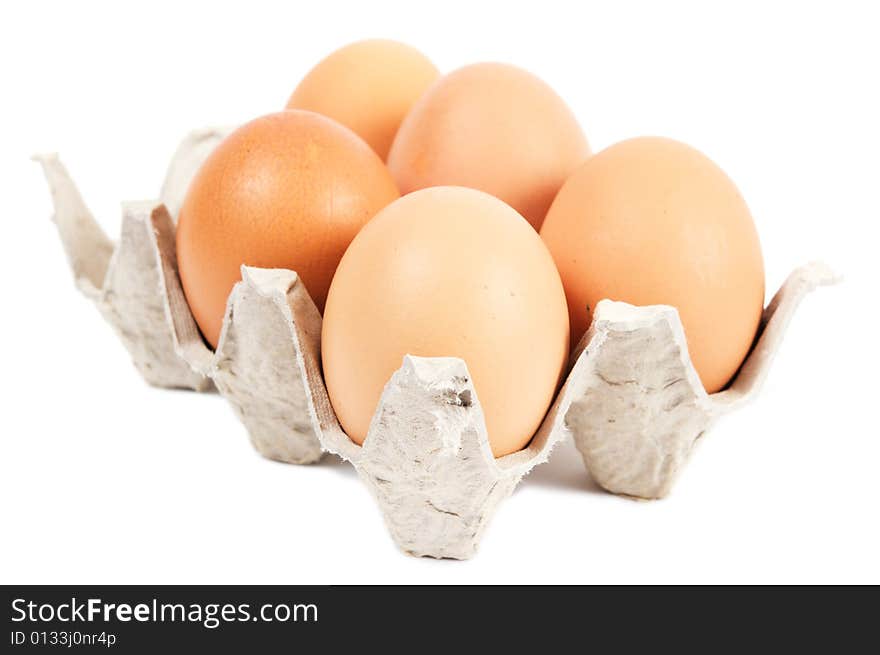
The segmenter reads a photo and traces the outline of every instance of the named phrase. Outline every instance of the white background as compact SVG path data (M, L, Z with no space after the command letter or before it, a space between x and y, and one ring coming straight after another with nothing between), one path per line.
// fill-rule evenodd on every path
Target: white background
M0 449L0 583L676 582L880 582L880 429L878 425L878 221L880 217L880 21L869 3L554 3L410 2L190 3L6 2L0 10L0 59L3 68L0 132L0 191L3 198ZM628 136L667 135L699 147L734 177L753 210L765 253L769 295L796 265L821 257L846 276L844 285L818 291L803 302L759 400L718 424L701 444L668 500L638 503L599 492L569 443L527 477L493 519L475 559L465 562L419 560L401 554L388 537L375 503L346 464L291 467L263 460L252 450L244 430L220 396L156 390L143 384L111 330L74 287L54 228L47 189L30 154L58 150L109 234L118 234L120 200L156 197L167 162L179 139L194 126L237 123L281 108L300 77L320 58L348 41L376 36L400 39L419 47L445 71L480 60L504 60L528 68L552 84L575 111L596 151Z

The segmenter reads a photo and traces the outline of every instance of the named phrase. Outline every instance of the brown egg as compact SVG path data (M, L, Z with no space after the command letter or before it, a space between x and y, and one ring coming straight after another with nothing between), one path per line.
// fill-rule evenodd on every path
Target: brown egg
M407 354L422 356L449 356L462 358L468 366L485 416L492 452L498 457L521 449L529 442L550 405L567 360L568 346L568 320L564 291L553 261L537 233L512 208L488 194L460 187L436 187L406 195L385 208L358 234L342 259L330 289L323 322L322 353L325 380L333 408L349 437L362 444L384 387Z
M538 230L555 195L568 176L589 154L589 146L573 114L558 95L538 77L513 66L494 63L481 63L462 68L438 80L416 103L401 125L388 157L388 165L402 193L437 185L461 185L485 191L507 202Z
M387 156L388 150L402 120L413 104L439 75L437 68L418 50L399 42L377 39L352 43L332 53L313 68L300 83L288 101L287 108L311 110L326 115L349 127L366 141L384 161Z
M367 144L348 129L324 116L304 111L286 111L261 117L237 129L216 148L193 179L182 207L177 230L177 251L181 280L189 306L206 340L216 348L229 292L240 277L240 265L296 270L320 310L323 306L330 283L340 258L358 230L380 209L399 196L388 169Z
M603 297L638 305L667 304L677 308L684 328L690 355L706 390L711 393L724 388L749 352L763 311L764 273L760 243L749 209L732 181L707 157L687 145L664 138L638 138L615 144L584 163L563 186L549 211L540 234L556 260L567 294L573 345L582 337L591 320L591 310Z

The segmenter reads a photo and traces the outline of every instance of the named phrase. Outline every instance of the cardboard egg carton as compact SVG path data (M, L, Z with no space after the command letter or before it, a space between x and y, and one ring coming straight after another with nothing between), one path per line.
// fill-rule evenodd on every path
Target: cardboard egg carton
M610 492L641 498L665 497L698 439L718 417L742 405L758 392L797 305L812 289L836 281L830 269L819 263L795 269L764 312L757 342L729 388L716 394L706 394L688 355L683 329L676 310L668 306L639 307L603 299L596 307L593 324L572 356L569 374L538 432L524 450L496 459L492 455L480 402L465 362L459 358L406 356L385 387L363 446L353 443L341 429L329 401L320 366L321 316L295 271L242 267L242 279L232 290L216 352L205 346L185 300L177 271L174 218L193 173L228 130L203 130L188 137L175 154L159 201L124 203L121 239L115 245L97 225L57 156L38 156L51 189L59 233L79 287L116 329L145 380L157 386L207 390L213 385L233 405L258 452L271 459L298 464L315 463L328 451L351 462L378 502L392 536L401 549L412 555L461 559L471 557L495 508L533 467L547 460L555 443L572 436L593 479Z

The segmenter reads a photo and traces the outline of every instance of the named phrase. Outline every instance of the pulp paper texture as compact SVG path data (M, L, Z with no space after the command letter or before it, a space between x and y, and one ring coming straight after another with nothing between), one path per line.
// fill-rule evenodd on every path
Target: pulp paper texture
M178 354L175 332L171 326L173 297L167 295L164 288L169 281L177 286L176 256L171 219L163 207L154 203L127 203L123 205L123 223L119 244L113 244L91 215L66 170L55 155L37 156L48 181L55 209L54 219L79 289L94 302L104 317L114 328L130 354L137 369L150 384L162 387L178 387L202 390L210 387L210 380L190 367Z
M596 481L611 492L642 498L666 496L698 439L721 414L739 407L757 392L798 303L811 289L834 282L834 276L823 264L810 264L793 272L763 314L760 337L729 389L707 396L691 363L677 310L667 306L638 307L604 300L597 305L593 323L573 357L569 376L528 448L496 460L491 454L482 409L464 360L407 356L386 386L362 447L343 434L330 404L320 369L321 316L295 272L242 267L242 278L230 295L217 352L212 352L202 340L184 297L177 272L172 215L161 201L124 204L121 240L114 246L92 218L64 168L54 155L39 158L52 191L56 222L77 283L117 331L146 381L159 386L205 389L212 383L234 407L256 448L265 457L291 463L313 463L327 450L351 462L378 502L394 540L405 551L414 555L462 559L471 557L494 510L531 468L547 459L554 445L571 435ZM204 130L189 136L176 154L162 193L175 214L189 180L224 132Z
M668 494L698 438L722 415L741 406L756 394L767 374L788 323L803 297L818 286L833 283L836 277L825 265L817 263L799 268L792 273L765 310L756 344L728 389L711 395L706 393L688 355L684 332L676 310L668 306L636 307L625 303L602 300L597 307L595 320L582 342L582 351L575 366L581 385L566 415L566 423L592 477L604 488L615 493L642 498L661 498Z

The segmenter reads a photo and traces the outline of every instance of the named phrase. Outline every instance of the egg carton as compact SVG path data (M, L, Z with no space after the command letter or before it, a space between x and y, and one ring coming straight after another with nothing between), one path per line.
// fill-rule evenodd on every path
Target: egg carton
M392 537L403 551L417 556L462 559L471 557L494 510L531 468L546 461L557 442L572 437L592 478L611 493L647 499L666 496L700 436L722 415L741 406L758 392L798 304L814 288L835 282L835 275L821 262L795 269L764 311L755 345L727 390L707 395L691 362L678 312L672 306L635 306L603 299L596 307L592 325L572 355L568 376L536 435L524 450L497 459L492 456L481 405L466 364L460 358L407 356L386 385L362 447L351 441L341 428L329 402L320 366L321 316L295 271L242 267L242 279L231 292L216 352L205 346L183 295L176 264L174 216L197 166L229 130L202 130L189 136L174 155L159 201L124 203L121 238L115 245L97 225L67 172L55 155L38 156L51 190L57 226L77 284L115 328L145 380L156 386L207 390L213 385L233 405L258 453L273 460L297 464L315 463L327 451L351 462L379 504Z

